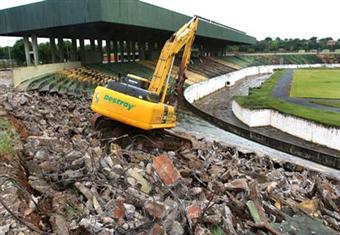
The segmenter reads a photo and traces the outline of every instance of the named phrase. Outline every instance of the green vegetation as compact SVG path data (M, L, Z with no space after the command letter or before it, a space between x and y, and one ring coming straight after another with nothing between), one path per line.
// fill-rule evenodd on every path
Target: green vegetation
M322 105L330 107L340 108L340 100L334 100L322 99L318 99L320 100L316 100L310 101L313 103Z
M330 69L311 69L313 70L306 69L301 70L294 70L294 76L290 93L290 96L294 97L309 98L317 98L340 99L340 70Z
M223 230L219 227L214 227L210 229L211 234L214 235L221 235L225 234Z
M82 209L78 206L74 205L76 204L72 202L66 202L66 204L64 208L63 209L64 215L70 220L74 219L78 219L83 213L83 209Z
M309 39L282 39L278 37L274 38L267 37L263 40L258 41L253 45L236 45L228 46L228 50L232 52L245 52L249 53L258 52L300 52L311 51L309 52L324 51L332 51L336 50L340 48L340 39L334 41L331 37L327 37L319 39L317 37L313 37Z
M303 106L290 103L277 99L272 97L272 91L280 78L285 71L278 71L271 75L273 76L264 83L261 88L251 89L249 96L238 96L234 98L236 102L243 107L250 109L272 109L284 113L299 117L329 126L340 126L340 114L334 112L324 111L317 109L307 108Z
M0 155L4 155L4 156L13 154L14 153L14 149L12 144L12 140L15 134L15 133L10 124L5 118L0 117Z

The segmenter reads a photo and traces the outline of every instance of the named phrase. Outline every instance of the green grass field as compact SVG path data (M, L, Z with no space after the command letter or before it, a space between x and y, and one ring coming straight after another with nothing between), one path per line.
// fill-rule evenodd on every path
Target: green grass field
M294 97L305 98L317 98L336 99L340 99L340 70L330 69L302 69L300 70L295 70L291 87L290 96Z
M243 107L250 109L271 109L276 110L280 112L303 118L309 120L328 126L340 126L340 113L318 110L320 109L307 108L303 106L286 102L272 97L272 91L280 78L285 71L278 71L273 74L271 78L266 81L260 88L251 90L250 94L247 96L239 96L235 97L235 101Z

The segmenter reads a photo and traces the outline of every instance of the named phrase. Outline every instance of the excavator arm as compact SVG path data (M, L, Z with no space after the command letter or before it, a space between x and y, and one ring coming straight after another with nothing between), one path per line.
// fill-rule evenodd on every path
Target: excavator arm
M192 48L192 44L193 44L198 25L199 18L195 15L188 23L184 25L175 33L166 42L161 52L159 59L157 63L156 68L149 86L148 90L157 94L159 96L163 90L161 98L161 102L163 103L165 99L166 93L168 88L170 75L176 54L184 47L182 59L178 74L178 77L176 85L177 91L179 86L183 87L185 79L185 72L190 59Z

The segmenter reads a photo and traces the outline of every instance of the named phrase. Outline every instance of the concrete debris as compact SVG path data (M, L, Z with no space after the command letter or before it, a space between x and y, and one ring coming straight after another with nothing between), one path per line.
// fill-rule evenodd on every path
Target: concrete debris
M232 181L225 184L224 185L225 189L229 191L249 191L248 184L247 185L247 180L245 179L236 179Z
M137 184L141 185L140 190L145 193L149 194L152 188L148 181L142 176L143 171L137 168L131 168L133 169L129 169L127 173L128 175L129 176L133 178L127 178L128 182L133 186L134 186ZM145 171L144 172L145 174Z
M163 227L157 223L156 224L155 223L149 233L149 235L166 235L166 233Z
M187 215L190 220L197 219L200 217L202 210L199 206L195 205L192 205L188 207L187 210Z
M106 127L96 131L91 127L90 120L92 115L89 100L59 95L48 95L35 92L16 92L8 88L0 88L0 111L5 108L7 115L17 119L27 129L28 137L22 139L23 147L20 153L25 170L15 171L26 175L18 180L17 174L11 175L26 191L23 195L34 195L36 206L31 203L32 198L21 199L17 196L6 197L13 211L19 214L31 209L27 217L22 217L44 232L59 234L191 234L250 234L255 231L288 234L292 231L297 235L310 225L319 234L338 234L340 230L340 193L339 182L301 167L292 167L291 163L277 162L251 152L244 152L229 146L196 138L187 134L178 132L174 136L164 132L154 133L145 132L121 125ZM20 226L0 204L0 231L19 233ZM0 161L0 170L5 173L13 170L7 166L12 162ZM310 224L294 223L296 217L307 218ZM188 139L195 143L195 147L183 148ZM18 191L14 190L5 195L17 195ZM30 230L24 227L23 233L29 234Z
M156 219L161 219L165 216L166 210L166 206L162 203L154 201L146 201L144 205L145 210L149 213L148 214Z
M212 234L208 229L203 227L199 225L197 226L196 227L196 228L194 232L194 235L212 235Z
M162 155L154 158L153 163L153 167L165 185L171 185L175 184L180 177L180 175L176 168L174 167L173 162L166 156Z
M6 224L8 225L0 226L0 235L6 234L9 230L10 228L10 224Z
M50 218L50 220L52 227L53 230L56 235L68 235L69 233L67 223L64 217L60 215L56 214L53 214Z
M170 233L168 234L175 235L182 235L184 234L184 230L182 226L178 221L174 221L174 222L171 227Z
M125 200L123 198L120 198L116 199L114 206L113 212L112 214L112 218L119 220L120 219L124 219L122 218L126 215L124 203Z

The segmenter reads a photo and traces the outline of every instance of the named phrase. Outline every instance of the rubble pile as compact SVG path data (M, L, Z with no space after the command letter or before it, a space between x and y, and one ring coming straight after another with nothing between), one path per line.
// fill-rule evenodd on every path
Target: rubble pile
M76 99L65 96L42 95L36 92L16 92L4 89L0 93L0 105L27 128L29 135L23 141L22 157L37 206L30 206L23 217L27 219L30 214L37 214L40 219L35 225L41 230L58 234L205 234L253 234L257 231L270 234L302 234L301 231L310 231L305 234L337 234L340 230L340 187L338 181L326 178L322 175L288 163L277 163L267 158L258 156L251 152L246 152L215 142L209 142L186 135L185 143L190 140L191 148L177 137L185 133L176 133L177 139L167 132L152 134L129 131L123 128L106 128L96 131L89 125L92 114L89 101L84 99ZM300 219L305 222L310 221L313 226L300 228L302 223L293 223Z

